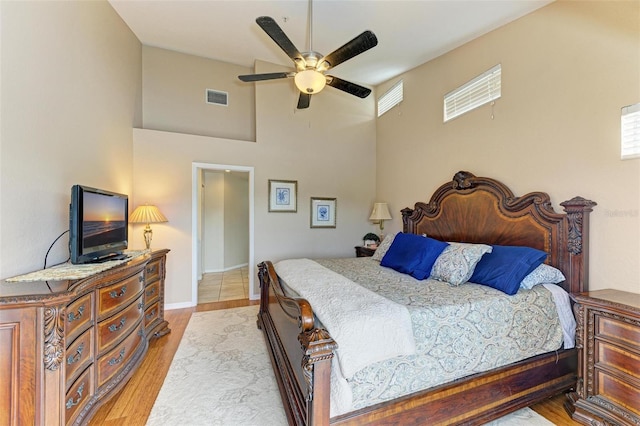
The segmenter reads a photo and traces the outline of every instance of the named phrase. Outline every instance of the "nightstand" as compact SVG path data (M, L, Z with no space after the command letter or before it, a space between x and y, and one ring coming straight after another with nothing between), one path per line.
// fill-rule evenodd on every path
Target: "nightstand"
M362 246L355 246L356 256L359 257L370 257L375 253L376 249Z
M576 346L578 354L578 366L576 391L569 394L567 408L572 414L573 419L581 423L591 425L640 425L640 294L613 290L600 290L570 295L575 302L574 309L577 323L576 338Z

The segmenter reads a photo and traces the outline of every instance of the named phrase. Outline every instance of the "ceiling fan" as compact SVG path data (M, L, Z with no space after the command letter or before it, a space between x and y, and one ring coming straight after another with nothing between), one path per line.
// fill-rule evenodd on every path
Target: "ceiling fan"
M294 62L295 71L244 75L238 76L241 81L248 82L288 78L294 78L295 84L300 92L297 109L309 108L311 95L319 92L327 85L364 99L371 93L370 89L325 73L330 69L376 46L378 42L374 33L367 30L326 56L314 51L311 44L312 36L312 4L309 0L309 49L305 52L300 52L291 41L273 18L267 16L257 17L256 22Z

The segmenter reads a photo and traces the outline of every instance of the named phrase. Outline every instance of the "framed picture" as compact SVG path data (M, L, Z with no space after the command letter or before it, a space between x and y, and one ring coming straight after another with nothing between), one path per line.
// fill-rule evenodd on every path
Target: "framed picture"
M277 180L268 180L269 190L269 212L297 212L297 181Z
M331 198L311 197L311 207L310 209L311 213L310 228L336 228L336 198Z

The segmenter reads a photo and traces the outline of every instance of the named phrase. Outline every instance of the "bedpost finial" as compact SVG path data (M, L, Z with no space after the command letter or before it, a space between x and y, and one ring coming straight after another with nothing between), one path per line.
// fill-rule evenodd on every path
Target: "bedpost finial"
M568 213L574 212L578 211L589 212L593 211L592 207L596 206L598 204L596 202L584 198L579 196L577 196L571 199L560 203L561 206L563 206L564 210Z
M454 189L468 189L474 187L472 180L476 176L470 172L466 171L459 171L454 175L452 184Z

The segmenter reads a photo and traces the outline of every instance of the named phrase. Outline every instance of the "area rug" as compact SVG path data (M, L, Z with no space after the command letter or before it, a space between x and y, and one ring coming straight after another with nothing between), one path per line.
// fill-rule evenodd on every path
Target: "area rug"
M241 426L286 426L287 420L281 402L276 380L273 373L262 334L256 326L258 306L193 313L147 422L147 426L171 426L176 425L195 426L206 425ZM486 426L546 426L554 425L530 409L525 408L489 423Z

